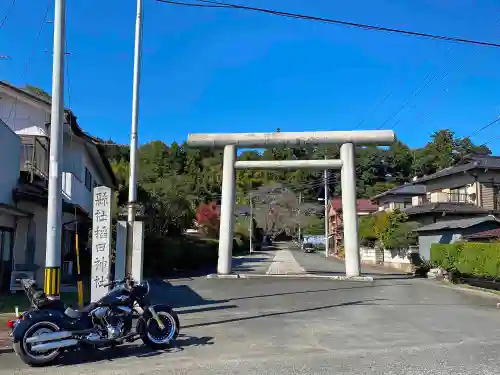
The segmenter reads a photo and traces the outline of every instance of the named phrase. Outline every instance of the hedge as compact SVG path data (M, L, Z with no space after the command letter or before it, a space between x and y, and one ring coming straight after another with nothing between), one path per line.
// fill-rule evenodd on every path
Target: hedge
M179 236L175 237L161 236L150 236L145 237L144 246L144 272L147 277L156 277L165 276L174 271L194 270L206 267L216 266L218 257L218 240L196 236ZM248 252L248 240L241 235L237 234L233 240L233 255L240 255Z
M433 244L431 247L431 264L439 266L449 271L453 271L458 272L463 275L477 276L482 277L491 277L495 278L500 276L500 243L476 243L469 242L465 243L445 244Z

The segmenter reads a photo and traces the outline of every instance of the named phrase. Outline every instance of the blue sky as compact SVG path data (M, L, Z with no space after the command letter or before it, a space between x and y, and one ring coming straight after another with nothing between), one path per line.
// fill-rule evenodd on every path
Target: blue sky
M364 120L360 129L390 128L394 123L397 136L411 146L423 146L433 131L447 127L464 137L500 115L500 49L456 44L233 10L184 8L145 0L144 37L140 109L140 144L154 139L183 141L189 132L230 132L251 131L350 130ZM135 0L67 0L67 34L69 57L70 104L84 130L95 135L122 143L128 142L130 124L135 6ZM279 0L244 0L245 4L365 23L500 42L500 5L494 0ZM46 1L18 0L0 33L0 55L9 55L11 60L0 60L0 79L19 85L30 84L51 91L52 24L46 24L26 75L25 71L47 5ZM473 137L476 142L488 141L500 135L497 124ZM10 4L11 0L0 0L0 20ZM374 112L369 111L394 89L393 94ZM425 77L436 77L424 89L420 84ZM488 144L496 151L500 151L500 138ZM392 116L407 100L407 106L396 115Z

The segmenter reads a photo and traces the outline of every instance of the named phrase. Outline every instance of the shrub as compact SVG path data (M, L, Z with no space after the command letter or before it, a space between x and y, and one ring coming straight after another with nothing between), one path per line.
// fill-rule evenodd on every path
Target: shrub
M455 243L453 244L433 244L431 248L431 260L432 264L443 268L452 272L457 272L463 275L493 278L500 276L500 244L496 243Z
M362 246L374 246L377 239L377 234L375 231L375 215L369 215L359 219L359 228L360 242Z
M338 252L338 254L337 254L339 258L344 259L345 259L345 250L343 246L340 246Z
M193 236L179 236L175 237L159 236L149 236L145 238L144 249L145 249L144 260L144 270L146 276L163 276L173 271L180 270L191 270L210 265L216 264L218 255L218 242L213 240L201 238Z
M214 237L218 235L220 220L220 213L218 208L215 202L211 202L200 205L197 209L196 212L196 219L203 233L209 236Z

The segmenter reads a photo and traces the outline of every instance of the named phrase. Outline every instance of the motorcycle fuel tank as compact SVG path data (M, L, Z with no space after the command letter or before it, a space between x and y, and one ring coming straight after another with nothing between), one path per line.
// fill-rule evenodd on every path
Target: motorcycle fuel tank
M130 293L127 289L123 288L116 288L111 291L97 302L98 306L108 306L113 305L128 304L130 299Z

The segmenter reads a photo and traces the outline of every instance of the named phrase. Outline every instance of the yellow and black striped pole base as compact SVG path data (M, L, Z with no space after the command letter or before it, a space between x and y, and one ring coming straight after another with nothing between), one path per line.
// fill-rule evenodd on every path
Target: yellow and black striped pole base
M60 294L61 272L61 267L47 267L45 268L44 291L48 298L59 298Z

